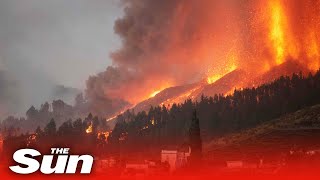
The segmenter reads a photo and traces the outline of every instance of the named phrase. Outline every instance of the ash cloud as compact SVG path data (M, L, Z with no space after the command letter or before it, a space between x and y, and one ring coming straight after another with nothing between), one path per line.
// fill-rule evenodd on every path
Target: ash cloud
M36 72L32 73L28 72L27 68L23 68L23 65L19 66L24 70L23 74L27 73L25 77L13 70L11 66L5 61L0 59L0 120L12 115L20 116L24 116L26 111L29 107L33 105L38 106L46 101L50 101L58 99L62 99L66 102L71 104L74 100L75 96L81 92L81 91L75 88L66 87L61 85L56 84L45 77L41 76Z
M134 104L147 98L149 94L164 87L194 82L211 74L222 74L226 67L234 65L240 68L256 73L261 73L287 59L293 59L309 66L319 67L319 28L319 1L309 0L304 1L296 0L291 1L279 0L223 0L203 0L199 1L191 0L121 0L125 16L115 21L114 32L120 37L122 44L121 48L111 54L112 65L103 72L88 79L86 92L90 105L98 104L104 101L109 103L109 106L103 106L104 109L120 109L130 104ZM119 100L125 102L121 108L115 106L112 102L119 102ZM270 37L274 28L278 31L275 37ZM278 52L283 50L282 55Z
M17 108L17 104L18 106L20 104L19 97L20 92L19 91L19 87L17 83L14 79L10 78L9 74L6 70L1 68L0 71L0 115L4 116L8 116L11 112L12 114L12 110Z
M220 1L205 0L201 1L187 0L122 0L122 4L124 12L124 16L116 21L114 27L114 31L120 38L122 43L122 47L111 54L112 62L112 66L108 67L105 71L89 78L87 82L86 94L90 104L94 105L101 101L110 102L122 100L127 102L127 104L134 104L147 98L150 93L163 88L175 85L194 82L204 77L210 67L223 67L227 65L225 59L228 58L225 52L229 51L233 53L237 50L236 41L238 34L238 16L239 10L237 6L245 1L232 0ZM105 109L115 107L112 105L102 107Z

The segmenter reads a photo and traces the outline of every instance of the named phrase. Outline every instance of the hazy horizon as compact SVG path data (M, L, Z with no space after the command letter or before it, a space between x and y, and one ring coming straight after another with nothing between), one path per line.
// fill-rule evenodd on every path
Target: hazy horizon
M9 103L9 111L13 113L23 113L26 107L33 105L38 106L43 102L51 99L51 89L57 85L62 85L83 90L85 87L85 82L89 76L104 70L111 62L109 55L115 48L120 46L120 40L113 32L113 26L114 22L122 13L118 2L113 0L106 1L100 0L70 0L66 1L62 0L53 1L47 0L4 0L0 2L0 69L3 75L0 84L3 88L1 88L0 97L5 102Z

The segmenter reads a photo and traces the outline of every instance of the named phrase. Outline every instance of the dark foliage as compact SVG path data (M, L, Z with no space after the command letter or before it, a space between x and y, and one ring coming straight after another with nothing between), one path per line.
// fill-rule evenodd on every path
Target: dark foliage
M247 88L240 90L235 89L233 95L225 96L221 94L213 97L207 97L203 96L199 102L194 102L187 100L181 104L174 104L169 108L165 106L160 107L151 107L148 112L138 112L136 115L133 111L129 111L117 117L117 123L110 137L110 143L114 144L113 148L123 151L137 152L146 151L144 152L158 151L162 148L182 144L188 142L188 131L191 126L193 117L193 112L195 109L200 122L201 138L206 141L212 139L212 137L221 136L226 134L253 127L257 125L281 116L282 115L296 111L304 107L314 105L320 103L320 73L319 71L313 75L309 74L306 78L300 74L293 74L292 77L281 77L270 84L265 84L256 88Z
M190 163L193 164L199 164L199 160L200 162L202 158L202 142L200 133L200 129L199 118L197 117L197 113L195 110L193 113L190 130L189 131L189 142L191 149Z
M234 90L234 94L226 96L220 94L213 97L207 97L203 96L199 102L194 102L187 100L181 104L174 104L170 107L163 106L153 107L147 112L144 111L136 113L129 110L120 115L116 119L116 125L108 137L98 134L107 126L105 120L94 117L90 114L84 121L80 120L64 122L58 129L54 128L53 122L49 122L43 132L39 127L36 131L40 136L39 144L47 142L49 137L45 138L47 133L56 140L60 137L61 143L70 139L71 144L79 143L83 146L86 142L92 142L94 147L98 148L100 152L104 151L110 154L126 154L130 158L133 153L136 158L140 154L146 157L154 157L159 156L160 150L175 146L177 148L183 144L190 144L196 152L195 156L201 156L201 140L206 141L214 137L223 135L245 129L250 128L278 117L282 115L296 111L304 107L314 105L320 103L320 73L319 71L313 75L309 74L306 78L300 74L293 74L292 77L281 77L270 84L265 84L256 88L248 88L240 90ZM28 113L30 119L40 113L32 107ZM92 134L88 135L85 130L92 124ZM10 129L6 127L7 134L14 135L14 130ZM48 107L44 106L40 112L47 112ZM89 141L84 140L91 136L94 137ZM54 113L61 111L55 107Z

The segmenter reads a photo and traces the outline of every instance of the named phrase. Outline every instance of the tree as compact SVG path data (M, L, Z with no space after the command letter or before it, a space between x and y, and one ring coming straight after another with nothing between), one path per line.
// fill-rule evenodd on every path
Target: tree
M80 106L84 104L85 102L85 100L82 93L81 93L77 95L75 99L75 106Z
M89 113L87 117L87 120L91 121L93 118L93 117L92 113Z
M98 127L100 123L99 122L99 118L96 116L95 116L92 121L91 124L92 122L93 127L93 131L94 133L97 132L97 127Z
M56 132L56 124L54 120L55 119L51 119L49 123L48 123L44 129L44 134L47 135L54 135Z
M66 104L61 100L54 100L52 103L52 108L53 112L55 115L59 115L62 116L65 110L65 108Z
M77 119L77 120L73 122L73 127L75 131L75 133L79 135L85 132L85 126L83 124L82 119L78 118L80 119Z
M72 121L71 119L65 122L59 127L58 132L59 135L64 135L71 134L73 130Z
M27 110L26 115L28 119L32 119L36 118L37 114L38 114L38 110L35 110L37 109L33 106L32 106Z
M191 149L190 161L191 165L195 165L195 164L200 162L202 158L202 142L200 132L200 127L199 118L197 117L197 113L195 109L192 116L192 118L191 125L189 131L189 142Z
M39 125L35 131L35 133L39 136L43 135L43 133L44 133L40 127Z
M46 103L42 104L39 112L43 114L48 114L49 112L49 110L50 106L48 102L44 102Z

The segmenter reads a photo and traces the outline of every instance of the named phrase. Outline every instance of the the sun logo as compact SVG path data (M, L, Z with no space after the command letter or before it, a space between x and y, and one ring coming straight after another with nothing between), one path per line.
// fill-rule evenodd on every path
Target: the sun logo
M43 155L41 164L34 158L42 155L39 151L32 149L22 149L18 150L13 154L13 158L15 162L19 163L21 165L12 166L8 167L14 172L20 174L30 174L35 172L39 170L44 174L53 174L51 173L60 174L72 174L76 173L78 162L82 160L82 165L80 173L82 174L86 174L90 173L92 168L93 162L93 156L89 155L69 155L69 148L51 148L51 155ZM57 159L55 167L52 167L52 164L54 156L57 156Z

